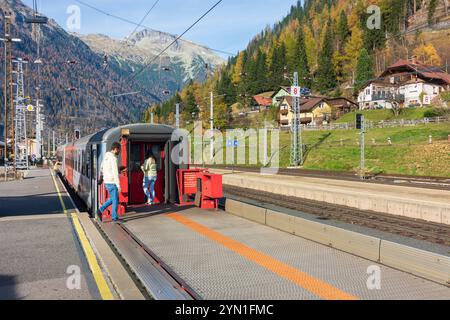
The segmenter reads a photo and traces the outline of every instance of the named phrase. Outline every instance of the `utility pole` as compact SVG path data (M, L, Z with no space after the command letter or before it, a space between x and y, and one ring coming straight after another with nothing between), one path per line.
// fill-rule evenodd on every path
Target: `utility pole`
M10 129L11 152L14 152L15 148L15 131L14 120L15 114L14 109L13 86L13 77L12 54L12 49L10 44L9 46L8 55L9 80L8 78L9 84L9 93L10 123L9 129ZM14 173L14 177L16 177L16 162L15 160L16 156L14 153L13 169Z
M51 156L51 149L50 134L50 130L48 130L48 135L47 133L48 137L47 150L47 158L49 159Z
M55 156L56 152L56 145L55 136L55 132L53 129L52 133L53 147L52 151L53 151L52 157L53 156Z
M290 92L293 99L293 108L292 133L291 160L291 166L294 167L303 166L303 146L302 139L301 116L301 108L300 104L301 90L299 92L300 98L294 92ZM299 87L298 72L294 72L293 87Z
M19 59L12 61L16 64L17 68L15 72L16 74L16 80L15 109L15 116L14 118L15 122L14 145L15 146L14 150L15 158L14 156L15 169L17 166L17 162L22 162L23 158L22 151L22 147L25 146L25 159L27 170L29 166L28 159L28 149L26 118L26 112L24 89L24 81L23 64L27 63L20 58Z
M364 180L365 176L365 131L366 127L365 123L365 119L364 115L360 114L356 114L356 128L361 130L361 141L360 145L361 149L360 170L360 176L361 180Z
M7 143L8 133L8 112L7 114L8 106L8 67L7 62L8 50L10 47L8 40L9 35L10 31L10 14L5 12L4 13L4 31L5 33L3 41L4 43L4 133L4 155L3 153L4 159L4 167L5 181L7 181L7 160L8 158L7 153L7 149L8 141Z
M154 115L153 111L150 115L151 119L150 118L150 122L153 126L154 122Z
M176 105L176 128L179 129L180 127L180 105L178 102Z
M41 112L41 108L44 105L40 105L40 101L38 98L36 101L36 129L35 127L36 133L36 145L37 153L36 158L39 159L42 157L42 139L43 121Z
M36 114L36 145L37 153L36 158L41 159L43 154L42 147L43 143L42 138L43 125L41 112L41 108L44 105L40 105L41 76L41 66L42 62L41 57L41 47L40 43L41 33L41 25L44 25L48 23L48 18L39 15L37 11L37 4L36 0L33 0L33 16L25 18L25 23L32 25L34 30L35 35L35 39L37 46L37 57L33 64L37 65L37 76L36 99L36 106L35 110Z
M210 128L211 132L210 145L210 156L212 162L214 158L214 95L212 91L211 90L210 97Z

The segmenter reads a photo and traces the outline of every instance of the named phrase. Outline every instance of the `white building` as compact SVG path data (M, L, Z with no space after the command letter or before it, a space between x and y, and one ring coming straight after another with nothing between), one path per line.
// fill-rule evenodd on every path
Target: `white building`
M361 109L388 109L392 108L395 102L404 107L422 107L431 104L431 101L438 96L444 91L450 90L450 75L438 68L434 67L426 66L415 61L401 60L390 67L381 75L379 79L367 82L358 96L358 103Z

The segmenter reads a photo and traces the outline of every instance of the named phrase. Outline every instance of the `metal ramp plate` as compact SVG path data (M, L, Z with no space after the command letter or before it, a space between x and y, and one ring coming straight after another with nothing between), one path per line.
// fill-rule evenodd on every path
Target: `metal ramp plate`
M174 214L167 213L155 216L141 216L125 223L126 228L147 247L159 257L202 298L216 300L254 300L353 299L450 299L450 289L446 287L310 241L222 212L204 211L195 208L181 211ZM375 266L381 270L381 290L369 288L367 284L370 276L367 271Z
M101 228L129 266L139 279L150 295L156 300L192 300L192 298L175 280L171 279L159 265L149 255L120 225L111 223L101 224Z

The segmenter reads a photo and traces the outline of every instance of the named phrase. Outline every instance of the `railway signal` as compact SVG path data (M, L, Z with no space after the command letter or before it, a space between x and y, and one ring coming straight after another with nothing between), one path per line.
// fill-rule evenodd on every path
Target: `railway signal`
M363 125L364 117L362 114L357 114L356 117L356 129L361 130Z
M356 114L356 128L361 131L361 140L360 144L361 150L360 170L360 174L362 181L365 177L365 172L364 174L365 168L365 120L364 115L360 114Z

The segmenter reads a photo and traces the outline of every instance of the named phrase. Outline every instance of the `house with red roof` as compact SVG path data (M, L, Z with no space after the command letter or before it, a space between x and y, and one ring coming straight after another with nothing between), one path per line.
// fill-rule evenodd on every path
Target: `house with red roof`
M269 109L273 102L272 96L273 96L275 92L273 91L269 91L271 92L265 92L254 96L253 99L254 100L256 104L255 107L260 111Z
M428 66L419 62L415 59L410 60L401 60L390 66L376 79L368 81L364 86L358 96L358 102L360 109L391 109L397 104L403 107L422 107L431 104L432 100L439 96L442 92L450 90L450 75L438 67Z

